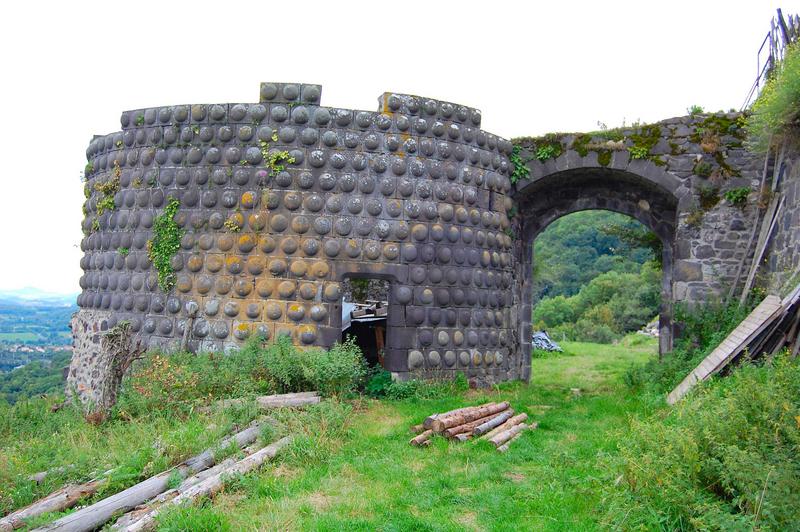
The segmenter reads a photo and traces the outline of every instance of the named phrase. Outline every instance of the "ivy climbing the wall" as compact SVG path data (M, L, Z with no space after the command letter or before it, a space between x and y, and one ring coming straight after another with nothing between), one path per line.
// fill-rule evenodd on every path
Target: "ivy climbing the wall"
M513 167L513 170L510 177L511 184L515 184L522 179L527 179L531 172L521 157L521 147L514 143L509 159Z
M183 231L175 221L174 217L179 209L180 203L176 198L170 198L169 202L161 215L155 218L153 225L153 236L147 243L148 255L158 273L158 284L163 291L168 292L175 286L176 277L171 262L172 257L179 250Z

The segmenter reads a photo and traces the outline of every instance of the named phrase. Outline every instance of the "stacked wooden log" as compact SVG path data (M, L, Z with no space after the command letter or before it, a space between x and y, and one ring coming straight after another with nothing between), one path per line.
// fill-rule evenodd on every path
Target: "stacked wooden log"
M434 414L426 418L422 424L411 427L411 431L418 434L408 442L415 446L429 446L435 434L453 440L463 442L474 439L488 440L501 452L507 451L511 442L518 438L524 430L538 428L536 423L524 423L528 418L527 414L523 413L516 415L508 402L491 403L461 408L447 412Z

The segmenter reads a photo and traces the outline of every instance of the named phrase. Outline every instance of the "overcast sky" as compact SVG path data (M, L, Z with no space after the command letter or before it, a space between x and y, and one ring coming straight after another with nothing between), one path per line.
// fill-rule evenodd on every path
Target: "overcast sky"
M5 155L0 210L3 259L0 263L0 290L30 286L63 293L79 291L82 188L80 180L86 146L93 135L118 131L121 110L182 103L255 102L260 81L291 81L323 84L322 105L377 110L377 97L385 91L412 93L481 108L484 128L503 137L598 129L598 120L612 127L638 120L648 122L684 114L694 103L708 110L739 108L756 74L756 51L778 6L786 13L800 13L800 0L702 1L489 1L317 2L310 0L281 2L125 1L43 3L29 0L4 3L0 17L1 107L0 145Z

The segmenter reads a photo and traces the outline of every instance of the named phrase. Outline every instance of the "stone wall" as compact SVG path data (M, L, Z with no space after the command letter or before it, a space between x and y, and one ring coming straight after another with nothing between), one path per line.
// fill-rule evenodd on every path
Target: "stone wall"
M321 87L314 85L263 83L259 104L180 105L122 112L121 131L92 139L88 153L81 287L71 385L92 387L90 366L96 354L95 331L125 319L150 347L175 348L188 326L190 349L222 350L238 346L254 333L269 338L288 334L297 345L328 347L341 338L341 281L351 276L381 278L390 281L386 367L402 379L414 372L461 372L490 380L512 379L519 375L520 356L511 306L515 272L507 212L509 208L511 142L480 130L481 112L464 106L414 96L384 93L377 112L320 107ZM174 199L180 203L174 218L182 233L180 248L170 259L175 287L161 288L149 251L154 222Z
M70 327L73 337L73 355L67 376L66 393L67 397L78 396L86 405L95 405L100 404L107 381L107 369L109 365L108 354L101 348L101 335L109 329L109 323L112 318L112 313L106 310L83 309L74 314L70 323Z
M552 221L567 213L587 209L609 209L628 214L653 229L672 253L670 300L694 302L725 293L733 282L739 270L759 203L758 191L762 160L750 154L744 146L743 116L738 113L716 113L673 118L650 125L588 134L555 135L515 140L522 147L521 156L531 170L530 178L515 184L513 195L516 202L536 206L526 222L531 228L529 238L533 238ZM724 198L726 192L745 187L752 190L744 204L734 206ZM567 195L558 191L579 185L582 193ZM521 208L520 213L531 213L531 208ZM749 267L749 259L745 257L744 268Z
M778 221L768 247L765 268L768 274L768 285L770 290L783 295L800 283L800 154L794 148L785 161L786 165L778 190L784 196L784 204L778 216Z

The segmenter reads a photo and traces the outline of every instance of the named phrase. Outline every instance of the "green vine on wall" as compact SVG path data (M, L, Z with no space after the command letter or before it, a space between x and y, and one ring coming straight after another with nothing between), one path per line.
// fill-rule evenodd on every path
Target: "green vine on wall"
M158 284L163 291L168 292L175 286L176 277L170 261L180 247L183 231L174 219L181 203L175 198L171 198L161 215L155 218L153 225L153 236L147 243L148 256L158 273Z
M261 139L260 144L260 149L265 165L269 170L270 176L274 176L280 172L285 170L287 164L292 164L296 162L294 156L293 158L287 150L270 150L270 142ZM271 139L272 142L277 142L278 138L277 132L273 132Z
M527 179L530 175L530 171L520 154L521 152L521 146L514 144L512 150L509 160L513 166L513 170L510 176L511 183L514 184L523 179Z
M114 177L103 183L95 183L94 189L101 194L96 203L98 215L102 215L105 211L113 211L116 207L114 197L120 188L120 181L119 177Z

